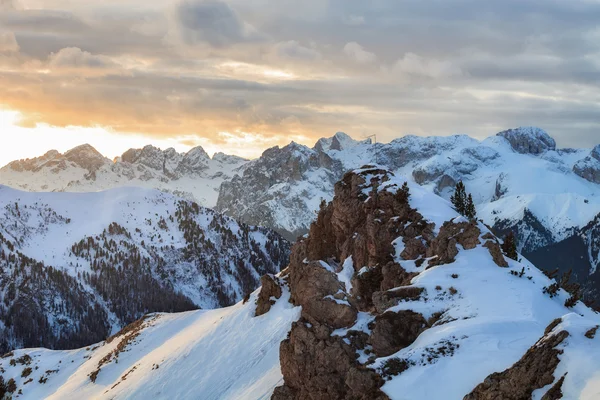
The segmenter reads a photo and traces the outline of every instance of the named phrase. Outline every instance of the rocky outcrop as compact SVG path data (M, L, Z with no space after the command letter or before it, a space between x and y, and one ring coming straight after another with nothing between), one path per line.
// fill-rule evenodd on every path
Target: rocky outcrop
M370 327L372 330L369 340L375 354L379 357L383 357L391 355L413 343L419 335L427 326L427 322L421 314L408 310L396 312L385 312L377 317Z
M485 242L483 246L488 249L492 258L497 265L501 267L508 267L508 264L503 254L500 246L497 241L493 240L489 240Z
M282 290L277 278L271 275L263 275L261 278L261 290L258 297L257 301L257 305L255 313L255 316L259 316L264 314L268 312L273 304L275 304L276 299L280 298L282 294Z
M498 133L497 136L505 138L516 152L523 154L532 154L537 155L547 151L556 149L556 142L549 134L540 128L532 127L518 127L520 128L506 130Z
M457 245L461 245L465 250L474 249L479 243L480 230L474 222L460 222L456 223L452 221L447 221L442 226L439 233L427 250L427 257L432 258L429 263L429 267L453 262L458 252Z
M513 400L530 399L534 390L539 389L551 384L555 381L554 372L560 361L559 356L563 352L557 347L570 335L566 330L555 333L550 332L540 339L535 345L531 347L521 359L510 368L500 373L495 373L489 376L470 393L463 400ZM556 392L552 387L551 391ZM554 397L544 397L549 399Z
M312 323L324 324L333 328L340 328L352 325L356 321L357 310L347 300L347 296L344 292L343 284L339 282L335 274L324 267L322 262L303 262L291 266L288 280L292 291L292 301L296 304L302 306L302 316Z
M579 176L593 183L600 184L600 145L597 145L591 152L589 156L577 162L573 167L573 172Z
M286 272L293 304L302 306L301 320L293 325L289 338L281 343L280 354L284 385L276 389L273 399L382 399L387 397L379 390L384 381L379 374L357 361L359 351L378 357L389 356L412 344L429 325L424 316L414 311L389 309L405 301L415 301L426 295L424 288L411 286L411 280L417 273L405 271L401 264L405 259L422 266L426 256L440 263L451 262L461 248L466 250L475 248L479 244L481 231L476 223L449 221L442 226L438 235L434 235L434 225L424 220L421 214L410 206L408 189L392 180L393 174L369 165L357 171L348 173L335 186L335 198L327 205L323 204L315 222L311 226L308 236L298 241L292 251L290 265ZM370 313L373 317L367 328L352 330L359 312ZM393 242L402 239L404 246L401 254L396 254ZM347 260L352 260L353 272L351 278L347 273ZM341 335L331 333L342 328L345 333Z
M357 362L355 349L339 337L332 337L330 328L323 325L313 325L302 320L293 324L289 338L281 343L280 350L280 360L282 372L286 385L275 388L272 400L305 399L325 400L336 399L343 399L382 400L389 398L378 389L383 385L383 379L374 371L368 369Z

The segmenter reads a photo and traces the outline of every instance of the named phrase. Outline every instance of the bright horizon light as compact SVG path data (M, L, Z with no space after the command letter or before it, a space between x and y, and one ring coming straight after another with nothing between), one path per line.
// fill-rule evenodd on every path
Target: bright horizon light
M152 145L164 150L171 147L180 152L186 152L197 146L202 146L206 152L212 156L215 152L223 152L249 158L256 156L255 151L249 150L245 153L240 150L223 148L214 145L204 139L186 136L161 139L141 134L123 134L104 127L79 127L75 126L61 127L52 126L45 124L38 124L34 127L26 127L19 125L23 115L18 111L6 110L0 110L0 133L3 144L0 148L0 166L3 166L14 160L38 157L51 150L56 150L62 153L82 144L89 144L105 156L112 160L132 148L141 148L147 145ZM233 135L227 132L221 132L220 135L226 138Z

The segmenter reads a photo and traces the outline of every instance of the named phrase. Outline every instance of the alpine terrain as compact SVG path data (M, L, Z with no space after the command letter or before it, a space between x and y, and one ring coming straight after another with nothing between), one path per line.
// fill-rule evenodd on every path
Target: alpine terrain
M447 200L397 174L376 166L365 166L346 174L335 184L333 201L321 204L307 235L294 244L288 266L278 274L268 273L261 278L262 287L237 304L223 309L190 311L178 314L150 313L104 341L76 350L21 349L7 354L0 360L0 396L10 394L21 399L144 399L148 398L255 399L595 399L600 397L600 316L580 302L579 288L566 277L551 279L519 254L505 253L506 245L481 222L458 215Z
M241 158L218 153L211 158L201 147L197 147L184 154L178 153L172 148L163 151L153 146L146 146L141 149L131 149L114 160L109 160L90 145L81 145L62 154L54 149L37 158L11 162L0 170L0 183L19 189L33 191L59 191L80 192L97 191L126 186L133 186L159 189L196 202L207 207L215 206L221 182L232 177L247 161Z
M122 188L92 193L31 193L0 186L0 352L25 347L74 348L100 341L149 312L175 312L232 305L257 288L261 275L278 272L288 263L289 243L278 234L268 229L249 226L192 202L152 189Z

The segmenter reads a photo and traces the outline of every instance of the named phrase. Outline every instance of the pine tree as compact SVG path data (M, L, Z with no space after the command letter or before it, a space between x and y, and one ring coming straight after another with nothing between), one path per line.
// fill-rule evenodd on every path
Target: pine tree
M509 258L514 259L512 260L517 260L518 257L517 252L517 246L516 239L512 231L511 231L504 237L504 241L501 247L504 254Z
M455 210L462 215L465 215L466 211L466 204L467 200L465 187L462 181L459 181L456 185L454 194L450 198L452 204Z
M466 217L470 220L475 220L476 218L476 210L472 197L472 196L469 192L468 197L465 206L465 211L464 216Z
M410 196L410 190L407 182L404 182L403 186L401 188L398 192L398 195L402 202L407 202Z

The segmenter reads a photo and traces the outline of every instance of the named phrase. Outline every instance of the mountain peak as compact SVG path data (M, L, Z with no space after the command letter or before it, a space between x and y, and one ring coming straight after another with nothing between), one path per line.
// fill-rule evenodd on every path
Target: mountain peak
M326 138L322 138L317 141L313 149L317 151L326 152L330 150L335 150L340 151L345 150L356 145L361 142L355 140L344 132L337 132L332 137ZM370 139L367 139L369 142L370 144Z
M90 172L94 172L107 163L111 162L99 152L95 148L89 144L83 144L73 148L70 150L64 153L64 157L68 160L85 169Z
M537 127L520 127L515 129L511 129L500 132L496 135L505 138L516 152L523 154L540 154L546 151L556 149L556 141L544 130Z

